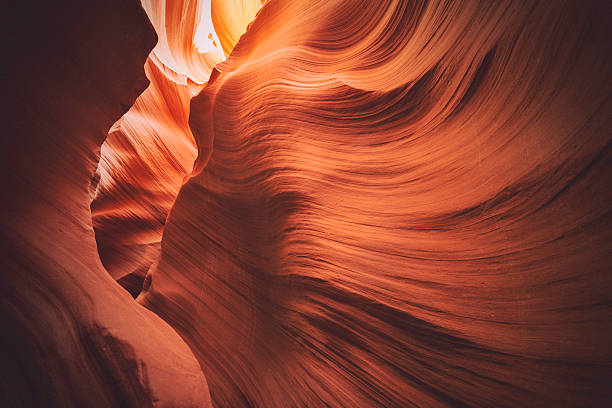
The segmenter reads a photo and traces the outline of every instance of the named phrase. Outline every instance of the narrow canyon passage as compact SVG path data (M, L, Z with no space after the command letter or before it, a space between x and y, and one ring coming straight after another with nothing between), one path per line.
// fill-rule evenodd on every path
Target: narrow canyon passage
M213 0L61 1L36 7L21 5L5 26L7 84L3 110L1 243L2 247L0 400L9 407L558 407L602 407L612 404L611 174L612 8L608 1L539 1L413 0Z
M214 65L225 59L262 5L260 0L242 0L238 1L144 1L143 6L157 33L159 40L147 59L144 70L151 84L123 117L115 123L101 148L101 157L92 185L92 215L98 249L102 262L111 275L134 296L138 295L148 268L159 256L160 244L164 223L185 177L191 172L197 153L197 146L188 124L190 99L202 90L210 75Z

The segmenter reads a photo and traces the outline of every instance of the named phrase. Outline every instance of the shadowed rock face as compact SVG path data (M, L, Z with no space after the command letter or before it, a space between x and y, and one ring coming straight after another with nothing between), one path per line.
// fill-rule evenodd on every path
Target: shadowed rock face
M91 180L97 165L100 146L113 122L123 115L148 84L143 68L146 57L155 44L156 37L138 1L61 1L38 5L24 4L5 17L4 55L7 84L3 88L2 185L2 211L0 232L2 277L0 286L1 376L2 406L114 407L179 406L210 406L207 384L195 357L180 337L156 315L138 305L104 270L98 257L89 208Z
M608 382L612 379L610 241L610 97L611 85L609 4L520 2L420 1L271 1L262 8L252 26L191 106L191 125L199 151L194 171L183 186L166 223L159 262L151 268L140 302L169 322L189 344L206 373L214 403L219 407L358 406L602 406L612 398Z
M609 2L472 1L269 0L155 1L94 0L18 6L4 26L5 75L1 172L0 398L5 406L110 407L267 407L608 406L612 400L612 319L610 145L612 73Z

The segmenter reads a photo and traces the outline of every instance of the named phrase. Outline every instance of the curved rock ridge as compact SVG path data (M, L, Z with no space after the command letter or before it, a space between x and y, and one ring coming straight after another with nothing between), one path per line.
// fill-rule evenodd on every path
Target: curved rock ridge
M608 272L612 249L610 169L612 62L609 2L356 1L271 1L267 2L226 61L218 65L206 87L191 103L190 124L199 150L196 165L179 194L166 223L159 261L150 269L139 301L173 326L191 347L206 374L216 407L604 406L612 400L609 382L612 377L612 277Z
M157 259L164 223L185 176L191 172L197 149L188 124L189 104L192 96L200 92L203 83L207 81L214 65L224 59L261 6L260 0L213 1L142 1L160 40L150 54L145 67L146 74L151 84L130 109L112 128L101 150L101 156L93 187L91 208L99 254L104 265L111 275L135 296L140 292L145 274L152 262Z
M114 279L120 279L129 275L141 276L140 281L134 281L134 285L141 285L146 270L158 251L165 219L185 176L190 172L197 153L197 149L188 125L189 105L193 86L179 84L171 80L149 59L145 68L151 84L130 109L113 127L101 149L101 155L98 167L96 188L91 206L93 220L99 252L104 265ZM136 286L130 289L137 294L140 288Z
M202 84L206 82L214 65L223 60L224 56L223 50L220 45L212 43L218 37L212 24L210 0L184 0L176 1L142 0L142 4L160 39L152 53L159 62L168 67L178 74L195 82Z
M98 257L90 209L90 183L96 168L100 146L113 122L122 116L148 84L142 67L157 38L138 2L120 0L86 1L62 1L37 4L18 2L6 16L3 35L4 76L2 119L4 130L2 138L0 184L2 199L0 222L1 265L0 304L0 400L4 407L211 407L207 384L197 360L180 336L160 318L134 301L106 272Z
M143 7L147 13L159 37L159 41L152 53L156 61L168 67L181 77L202 85L207 81L214 66L225 58L231 51L238 40L266 0L141 0Z

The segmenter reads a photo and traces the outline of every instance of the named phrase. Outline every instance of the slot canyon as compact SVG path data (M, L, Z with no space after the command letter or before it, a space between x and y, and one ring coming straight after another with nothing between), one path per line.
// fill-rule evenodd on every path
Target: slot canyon
M51 2L17 2L6 7L3 27L3 119L1 188L0 407L171 407L234 408L347 407L610 407L612 398L612 1L572 0L59 0Z

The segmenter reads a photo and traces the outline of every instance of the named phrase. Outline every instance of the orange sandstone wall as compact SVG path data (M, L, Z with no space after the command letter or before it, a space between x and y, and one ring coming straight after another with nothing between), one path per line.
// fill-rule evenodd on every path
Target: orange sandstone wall
M285 407L608 406L612 400L612 374L611 175L612 8L606 1L565 2L446 0L198 0L82 1L62 0L48 4L19 4L2 25L4 94L1 156L0 267L0 399L5 406L110 407Z
M166 222L159 261L150 269L139 301L171 324L191 347L208 379L214 404L219 407L341 406L345 407L470 406L601 406L612 399L608 381L612 378L610 241L610 143L612 71L609 21L610 7L606 2L352 1L271 1L266 4L227 60L216 68L203 92L191 102L190 124L200 152L193 172L183 186Z

